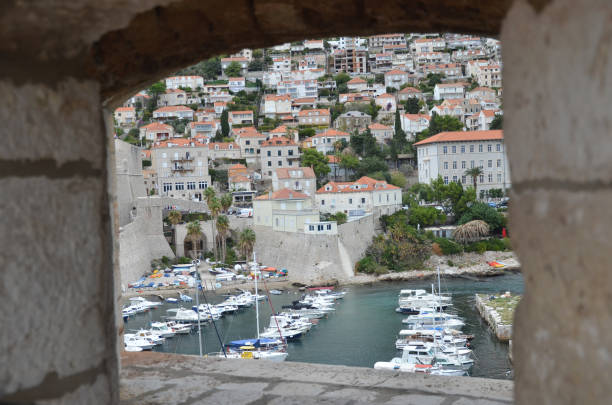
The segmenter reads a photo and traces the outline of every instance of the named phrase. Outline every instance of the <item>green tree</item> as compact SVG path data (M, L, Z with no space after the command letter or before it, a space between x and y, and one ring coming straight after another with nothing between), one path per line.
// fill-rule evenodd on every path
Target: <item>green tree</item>
M220 118L221 126L221 133L223 137L225 137L229 136L230 128L229 123L228 112L225 108L222 113Z
M446 220L446 215L440 210L433 207L415 206L411 207L409 217L409 224L413 226L419 225L422 227L426 227L431 226L442 223Z
M417 140L419 141L442 132L451 131L459 131L463 129L463 124L458 118L449 115L445 116L441 116L433 112L428 128L417 135Z
M333 77L333 80L336 81L337 86L344 84L351 80L351 78L348 74L344 72L340 72Z
M219 201L221 201L220 202L222 209L223 212L227 212L227 211L232 204L233 200L233 198L231 194L227 193L223 195L222 195Z
M234 61L233 61L226 67L225 71L225 75L228 77L239 77L241 74L241 67L239 63Z
M478 177L484 173L482 168L481 168L477 166L476 167L466 170L464 174L467 176L470 176L473 182L473 185L474 191L476 194L477 188L477 183Z
M168 220L173 226L181 222L182 216L180 212L175 210L173 210L169 212L167 216Z
M434 193L432 188L429 184L419 183L414 185L410 188L410 192L414 195L417 200L422 200L426 202L434 202Z
M201 238L202 232L200 224L198 220L191 222L187 225L187 238L192 242L192 248L191 252L194 259L198 256L198 244Z
M160 81L153 84L148 88L147 93L151 96L155 106L156 106L159 98L159 95L165 92L166 91L166 87L165 82L161 81Z
M263 50L261 49L254 49L252 52L252 57L255 59L259 59L263 57Z
M503 126L503 115L496 115L492 121L489 127L490 130L501 130Z
M393 171L390 175L391 181L389 182L393 185L394 185L403 189L406 185L407 181L406 177L400 172L398 171Z
M371 133L369 128L360 134L356 132L350 138L350 145L353 150L359 155L363 157L376 156L380 156L380 149L376 141L376 139Z
M300 140L310 137L314 136L316 133L315 129L310 127L306 127L308 128L302 128L298 129L298 136Z
M492 232L499 232L505 225L505 217L494 208L483 202L475 202L472 206L468 208L459 220L458 224L461 225L474 220L481 220L486 222Z
M225 264L227 250L227 246L226 244L230 229L228 216L223 215L219 215L216 221L216 227L220 246L221 250L221 261Z
M305 149L302 154L301 159L301 166L306 167L311 167L313 170L317 178L317 181L320 182L331 170L329 166L328 167L329 160L327 156L319 152L315 149Z
M222 69L221 62L219 57L214 57L200 63L197 67L199 75L200 74L206 79L211 80L215 79L222 74Z
M371 156L362 159L356 172L359 177L368 175L369 174L377 172L386 172L388 169L387 165L383 159L377 156Z
M248 71L262 71L264 70L266 66L263 60L264 59L254 59L249 63L248 67Z
M251 257L256 240L256 235L254 231L250 228L246 228L239 234L239 243L238 241L239 248L246 259L248 261Z
M395 123L394 134L391 142L390 149L391 157L395 162L397 169L397 164L398 154L402 153L407 143L407 139L406 135L401 126L401 118L398 109L395 114Z
M375 74L375 80L374 78L375 83L382 84L384 84L385 80L384 79L384 74L382 73L378 73L380 74Z
M419 102L419 99L415 97L410 97L405 101L403 102L405 109L406 113L412 114L416 114L420 112L421 106Z
M359 167L359 163L360 163L358 158L350 154L346 153L345 153L340 156L340 161L339 166L344 169L345 176L345 180L347 180L347 176L349 171L354 172Z
M329 216L329 220L332 221L336 221L337 223L337 225L341 225L347 222L348 217L346 213L339 211L334 214Z

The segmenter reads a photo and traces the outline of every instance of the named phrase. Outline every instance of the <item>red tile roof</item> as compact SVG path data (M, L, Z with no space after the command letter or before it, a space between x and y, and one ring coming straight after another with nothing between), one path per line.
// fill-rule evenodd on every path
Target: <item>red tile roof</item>
M368 83L365 80L359 77L356 77L347 82L347 84L359 84Z
M210 150L240 150L240 148L238 144L234 142L212 142L214 143L209 143L208 146ZM215 147L218 146L218 148ZM230 147L231 144L231 149Z
M285 188L269 194L265 194L261 196L255 198L255 200L278 200L299 199L307 199L310 197L303 193L296 191L290 190Z
M288 130L286 125L282 125L276 128L269 132L272 133L287 133Z
M422 93L421 91L413 87L408 86L401 90L400 91L399 93L405 94L406 93Z
M299 111L298 116L304 117L311 116L329 116L330 114L329 110L327 109L311 109L307 110L303 110Z
M295 178L290 175L290 172L301 170L302 174L297 177L306 178L310 178L314 179L316 177L312 168L308 167L297 167L295 168L279 168L275 170L276 174L279 179L284 179Z
M350 137L350 134L346 132L335 130L337 129L326 129L326 130L322 132L311 137L309 138L335 137Z
M316 194L333 193L342 193L365 192L376 191L399 190L400 188L383 181L373 179L366 176L364 176L354 182L330 182L326 184L317 191Z
M135 108L133 107L120 107L116 109L115 112L135 112Z
M169 140L153 144L152 148L159 148L180 147L205 147L208 145L196 141L184 138L176 138Z
M461 131L443 132L418 142L413 145L421 145L440 142L449 142L472 141L499 140L503 140L503 130L486 130L482 131Z
M407 73L407 72L396 69L388 71L384 74L385 76L388 75L406 75Z
M248 177L240 175L236 175L229 178L229 181L233 183L237 183L250 182L250 180Z
M379 123L373 123L369 125L368 128L372 130L390 130L393 129L389 126L384 125Z
M292 140L287 138L281 137L276 137L269 140L265 141L261 144L262 147L275 146L296 146L295 142Z
M156 109L154 112L169 112L188 111L192 112L194 111L190 108L185 106L180 105L176 106L167 106Z
M173 129L170 125L165 124L156 122L154 122L147 125L141 127L141 129L144 129L148 131L169 131Z

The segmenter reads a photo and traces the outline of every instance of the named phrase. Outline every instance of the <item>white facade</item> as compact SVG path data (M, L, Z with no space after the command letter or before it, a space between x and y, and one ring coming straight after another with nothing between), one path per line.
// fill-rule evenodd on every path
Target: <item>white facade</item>
M446 184L453 181L461 183L465 187L472 185L474 181L465 174L466 170L476 167L480 167L484 173L477 178L477 190L501 189L506 190L511 186L510 173L503 137L501 130L489 131L448 132L439 134L420 142L414 144L417 154L419 182L429 184L434 180L441 176Z
M265 117L270 118L274 118L278 116L286 115L290 115L292 111L292 101L291 96L287 95L273 95L269 94L264 96L264 113Z
M177 89L181 87L186 88L190 88L194 90L199 87L203 87L204 83L203 77L199 76L175 76L171 77L167 77L165 81L167 89Z
M277 84L277 95L289 95L293 98L297 98L318 97L318 87L317 80L295 80L291 81L282 81Z
M395 88L399 90L402 85L408 83L409 77L408 73L404 71L396 70L392 70L384 74L385 83L385 87L391 87Z
M451 84L436 84L434 88L434 100L451 99L455 99L464 98L464 84L460 83L453 83Z

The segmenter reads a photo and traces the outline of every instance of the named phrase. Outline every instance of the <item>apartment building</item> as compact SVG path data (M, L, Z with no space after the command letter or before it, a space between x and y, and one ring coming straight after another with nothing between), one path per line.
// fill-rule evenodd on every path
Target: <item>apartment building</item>
M401 121L402 130L404 130L409 140L413 140L416 134L428 128L431 119L429 115L423 114L404 114L400 117Z
M434 88L434 100L451 99L460 99L464 98L464 91L466 84L464 83L437 83Z
M241 128L237 131L231 131L235 133L235 138L240 148L242 158L246 159L247 165L251 166L260 164L261 147L264 141L266 141L266 136L258 132L253 128Z
M199 121L195 122L191 122L189 125L189 132L191 137L202 136L207 137L205 138L210 138L216 135L217 130L220 129L220 124L214 121Z
M349 111L338 116L334 123L334 128L351 133L356 130L360 132L366 129L371 122L371 116L360 111Z
M331 117L329 109L308 109L299 111L297 117L299 125L316 126L324 126L329 127Z
M179 119L183 119L187 120L192 121L194 117L194 110L185 106L179 105L177 106L167 106L156 109L153 113L153 118L158 120Z
M317 80L313 79L309 80L294 80L282 81L277 84L277 95L289 95L293 98L297 98L318 97L318 85Z
M404 71L395 69L385 73L384 76L385 83L385 87L391 87L399 90L402 85L409 83L409 74Z
M483 66L480 66L476 73L476 79L479 84L483 86L489 87L493 87L498 88L502 86L502 77L501 66L496 63L491 63Z
M381 48L386 45L405 45L406 42L404 33L393 33L391 34L385 34L372 36L368 37L368 48Z
M280 168L293 167L299 167L300 153L297 144L291 139L279 137L275 137L261 143L261 152L260 156L261 160L261 167L263 178L271 178L274 169Z
M212 183L208 171L208 145L182 138L178 138L167 141L156 142L151 149L152 170L157 174L157 195L193 200L202 201L204 190Z
M423 53L431 52L444 50L446 47L446 41L442 38L422 38L414 40L412 48L413 52L418 54Z
M244 111L230 111L228 114L228 120L230 127L237 125L253 125L253 111L249 110Z
M384 144L393 138L394 130L392 127L378 123L371 123L368 127L371 133L376 139L377 143Z
M333 153L335 150L335 146L336 142L340 141L344 141L348 143L350 140L350 134L346 132L340 131L333 129L327 129L327 130L308 138L303 141L303 148L315 148L319 152L324 154Z
M424 98L423 94L420 90L410 86L408 86L399 91L398 96L399 101L405 101L409 99L410 98L416 98L420 100L423 100Z
M241 75L243 75L247 73L248 69L249 59L246 57L230 57L226 58L222 58L221 61L221 66L223 74L225 74L225 70L226 70L228 66L234 62L238 63L241 69Z
M335 72L342 72L358 74L363 74L367 73L367 51L365 50L350 48L338 50L333 52L333 64Z
M277 58L273 58L273 65L269 68L273 71L287 73L291 72L291 58L287 57L279 57Z
M236 93L246 89L246 79L243 77L231 77L229 78L228 79L228 87L231 92Z
M481 168L483 172L477 179L477 190L501 189L505 190L511 187L510 174L502 130L487 130L483 131L465 131L443 132L414 144L417 154L419 182L429 184L434 180L441 176L446 184L450 182L458 182L465 186L473 185L473 180L465 174L466 170L477 167Z
M151 142L158 141L167 140L174 137L174 130L172 126L162 123L154 122L147 125L140 127L139 132L139 139L144 140Z
M237 143L233 142L208 142L209 153L209 157L211 160L222 159L227 159L236 160L241 158L240 147Z
M200 76L173 76L165 79L166 89L170 89L189 88L193 90L197 89L198 87L202 88L204 84L204 79Z
M402 203L402 195L401 188L389 184L385 181L377 180L365 176L354 182L330 182L326 184L317 191L315 195L318 208L320 212L332 214L338 212L343 212L349 216L362 216L366 214L383 215L389 215L401 209Z
M375 104L381 107L380 113L395 113L397 108L397 104L395 96L387 93L383 93L375 98Z
M273 171L272 178L272 187L273 191L278 191L282 189L286 189L301 192L314 199L314 197L316 190L316 177L312 168L308 167L297 167L293 168L278 168Z
M307 195L303 193L285 188L277 191L268 193L255 198L253 201L253 220L255 226L260 226L271 227L274 231L289 232L303 232L307 228L308 224L319 224L320 220L319 212L316 208L312 199ZM333 230L330 223L330 231Z
M136 111L134 107L118 107L114 112L114 119L119 126L123 126L130 125L134 124L136 120Z
M425 76L429 74L442 74L449 78L458 78L463 76L461 64L457 63L450 63L446 64L442 63L443 64L427 64L422 67L422 71Z
M367 82L363 79L359 77L355 77L346 83L348 88L349 92L360 92L364 90L367 86Z
M266 94L264 97L264 113L265 117L270 118L279 118L285 115L290 115L292 112L292 97L288 94L282 95Z
M158 106L171 106L184 105L188 104L187 99L187 94L184 90L178 89L166 89L165 93L160 95L158 101Z

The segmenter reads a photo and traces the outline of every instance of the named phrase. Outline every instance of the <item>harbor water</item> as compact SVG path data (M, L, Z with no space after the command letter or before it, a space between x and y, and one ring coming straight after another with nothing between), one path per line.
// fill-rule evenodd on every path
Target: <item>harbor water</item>
M395 312L399 290L407 288L421 288L429 290L434 279L419 281L391 282L360 286L350 286L342 289L348 292L344 299L336 301L336 310L324 318L303 337L289 343L287 361L331 364L372 368L376 361L387 361L402 354L395 349L395 340L402 327L401 321L405 316ZM512 378L511 367L508 357L508 344L499 342L488 326L480 317L474 305L474 293L496 294L507 291L516 294L523 294L523 276L519 273L507 273L501 276L478 279L441 279L441 290L452 294L453 309L464 319L465 325L462 330L467 334L473 334L472 348L474 352L475 363L470 372L471 376L505 379ZM254 338L256 334L256 319L254 307L226 316L215 322L222 342L226 343L232 340ZM156 351L184 354L199 354L197 328L194 333L187 335L178 335L155 347ZM148 328L152 321L161 320L168 314L166 310L177 306L190 307L196 304L195 303L164 304L159 308L130 318L126 325L126 332L144 327ZM220 343L212 324L202 325L203 353L221 352ZM274 309L277 313L286 305L299 298L302 292L293 290L279 295L270 295ZM269 324L272 311L268 301L261 301L259 305L260 311L260 331ZM225 297L207 291L206 298L211 304L221 302Z

